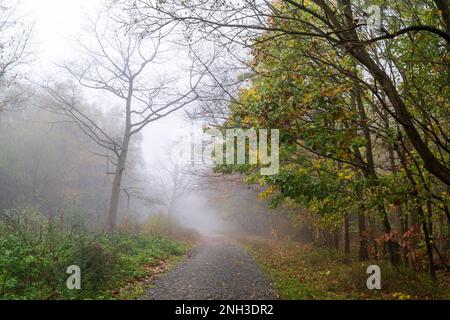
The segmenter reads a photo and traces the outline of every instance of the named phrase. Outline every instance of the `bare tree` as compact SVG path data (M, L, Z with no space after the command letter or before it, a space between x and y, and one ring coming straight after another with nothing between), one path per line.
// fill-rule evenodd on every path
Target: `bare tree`
M9 74L18 66L23 63L25 63L32 53L30 46L30 44L32 33L32 24L20 21L23 19L18 12L19 6L18 2L13 2L6 0L1 0L0 3L0 79L2 79Z
M171 161L167 161L163 164L161 164L159 172L154 179L156 185L155 187L159 189L159 197L161 202L164 206L166 208L169 219L172 220L177 208L178 203L181 198L186 196L195 189L195 185L194 176L190 174L186 167Z
M103 97L108 100L111 96L122 103L121 120L123 128L122 135L118 137L111 136L104 127L80 109L75 86L70 84L68 90L63 93L49 83L45 87L50 95L62 106L62 110L70 117L75 120L82 131L99 145L108 151L106 156L114 168L111 173L113 177L107 224L109 232L115 230L117 223L117 214L122 180L127 164L127 158L130 142L136 134L149 124L170 114L193 102L197 97L196 90L202 78L202 74L196 75L191 71L188 75L189 79L182 83L180 79L160 77L159 60L164 53L165 41L171 31L160 29L144 37L133 29L125 31L120 29L116 23L110 18L96 20L90 20L87 32L91 36L86 41L79 40L80 56L80 61L73 63L66 63L62 67L81 87L99 91L104 93ZM108 13L102 12L103 16Z
M2 85L15 79L16 74L14 73L20 65L28 62L33 52L31 47L32 29L32 24L28 23L25 18L19 14L19 3L7 0L0 0L0 84ZM6 95L2 92L0 100L0 112L4 109L6 105L17 98L17 93L10 95Z

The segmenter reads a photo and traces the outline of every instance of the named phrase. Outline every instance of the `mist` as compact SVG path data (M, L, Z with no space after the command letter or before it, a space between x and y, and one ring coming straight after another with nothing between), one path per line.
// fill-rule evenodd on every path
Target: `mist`
M137 0L0 0L0 299L72 300L83 299L199 300L290 299L449 299L450 213L449 208L450 164L448 115L450 67L448 62L450 22L448 1L379 1L370 5L364 1L234 0ZM175 314L190 315L192 310L207 316L208 309L184 309Z

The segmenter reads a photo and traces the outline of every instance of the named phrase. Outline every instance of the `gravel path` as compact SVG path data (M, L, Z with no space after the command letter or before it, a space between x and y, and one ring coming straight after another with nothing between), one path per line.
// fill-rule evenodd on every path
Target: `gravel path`
M258 268L253 260L242 247L231 243L224 238L209 236L202 240L189 257L174 270L155 281L155 287L149 289L143 299L150 300L170 300L174 299L187 300L220 300L233 299L237 300L256 299L277 299L278 295L269 282L265 274Z

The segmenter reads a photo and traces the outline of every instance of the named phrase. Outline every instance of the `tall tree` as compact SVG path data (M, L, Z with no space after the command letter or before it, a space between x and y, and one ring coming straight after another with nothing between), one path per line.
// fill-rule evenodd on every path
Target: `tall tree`
M31 44L33 27L20 12L20 7L19 2L7 0L0 0L0 83L1 89L0 96L0 112L4 110L7 105L19 95L16 91L12 94L5 89L7 83L13 82L19 72L18 67L25 63L29 62L33 53L32 42Z
M390 12L385 12L383 22L379 16L380 25L373 32L367 21L368 15L362 8L364 2L347 0L333 1L322 0L300 1L293 0L269 1L259 1L251 0L223 2L190 0L186 1L155 2L146 0L139 0L125 6L136 16L135 23L150 31L157 28L151 18L157 15L159 25L176 24L184 24L190 35L194 29L197 33L202 33L205 38L220 38L228 43L233 42L249 45L248 40L257 37L262 31L271 34L263 41L268 42L281 38L294 41L317 40L322 42L331 50L341 53L349 54L371 78L374 84L369 84L365 78L357 78L360 82L365 83L372 91L382 90L390 104L382 106L393 114L393 118L403 129L411 144L423 162L426 169L446 185L450 185L450 170L448 166L448 148L444 148L444 157L438 150L446 141L440 132L424 127L410 107L419 110L420 106L405 98L396 83L397 71L388 69L384 60L378 60L374 58L381 47L388 47L399 41L405 36L410 36L419 33L431 38L442 46L447 48L450 41L450 33L441 27L448 24L448 10L441 11L449 6L447 1L437 1L419 6L401 1L380 1L376 3L381 13L381 7L388 7ZM432 20L425 17L424 11L430 11L436 19ZM413 79L406 78L403 82L408 83ZM342 72L348 72L348 70L336 68ZM122 3L117 0L113 3ZM445 51L440 54L445 56Z
M124 30L104 11L105 19L90 20L87 33L91 37L79 40L80 55L81 59L77 62L67 63L62 66L67 73L72 76L81 87L102 92L105 99L110 104L120 101L122 105L120 117L122 129L121 137L114 136L92 118L80 109L75 87L70 84L63 93L50 85L45 86L50 95L63 106L64 112L78 123L81 130L108 152L104 156L108 158L113 168L111 172L113 180L108 212L108 220L107 227L109 231L114 231L117 224L117 214L123 176L127 166L127 159L130 143L136 134L151 123L167 116L172 113L193 102L196 98L195 90L201 81L202 77L189 74L188 85L183 87L180 80L173 76L167 80L164 76L160 78L161 70L158 66L158 62L166 48L165 40L171 31L160 29L146 35L145 39L134 29Z

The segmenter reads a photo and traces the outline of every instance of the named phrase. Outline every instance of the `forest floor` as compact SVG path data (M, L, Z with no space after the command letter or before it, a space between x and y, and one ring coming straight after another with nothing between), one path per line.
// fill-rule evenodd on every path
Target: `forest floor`
M433 282L426 271L415 271L410 267L404 267L397 270L382 261L359 262L355 256L348 263L342 254L329 251L328 249L302 245L295 242L272 240L254 237L244 237L239 240L259 265L269 276L275 287L278 291L281 299L395 299L450 299L450 278L447 273L438 273L438 283ZM366 274L367 266L374 264L380 266L381 272L381 290L367 290L366 282L370 274Z
M203 236L198 244L191 252L188 257L170 272L156 280L154 284L142 298L151 300L172 299L183 299L216 300L235 299L239 300L254 299L277 299L278 295L270 283L267 276L262 272L253 259L245 250L243 246L233 242L225 237L216 235Z

